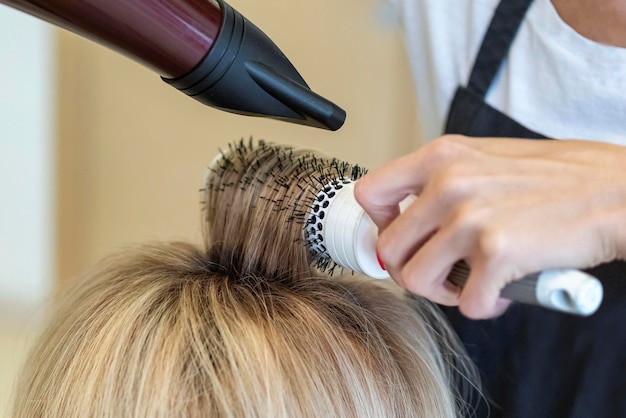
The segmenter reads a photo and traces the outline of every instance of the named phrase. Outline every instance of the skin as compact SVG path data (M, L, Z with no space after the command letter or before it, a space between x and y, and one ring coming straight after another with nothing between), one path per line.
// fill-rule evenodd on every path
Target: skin
M571 27L584 37L599 43L626 48L626 1L622 0L552 0L553 5L562 19Z
M544 141L503 138L470 138L458 135L448 135L431 142L419 149L368 174L356 183L355 196L381 230L377 246L379 256L396 282L410 291L445 305L458 305L464 315L477 319L498 316L510 303L498 297L505 284L527 274L550 268L583 268L626 256L626 147L603 143L576 140ZM472 269L463 291L445 279L457 260L466 260ZM400 215L397 204L410 193L417 196L416 202Z
M510 303L498 297L500 290L509 282L530 273L550 268L584 268L626 256L626 147L587 141L540 141L498 138L473 139L457 135L442 137L417 150L370 173L356 183L355 196L381 230L377 246L379 256L396 282L410 291L446 305L458 305L463 314L476 319L493 317L503 312ZM552 0L561 18L577 32L595 42L626 48L626 0ZM464 259L471 266L471 274L462 290L445 280L453 264ZM409 194L417 195L417 201L401 215L397 204Z

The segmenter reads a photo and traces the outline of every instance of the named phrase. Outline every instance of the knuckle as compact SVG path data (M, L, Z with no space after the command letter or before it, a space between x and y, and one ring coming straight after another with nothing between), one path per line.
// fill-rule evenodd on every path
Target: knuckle
M473 235L478 234L487 227L484 213L481 207L471 200L467 200L457 206L454 210L448 223L447 228L457 233L471 234Z
M356 182L354 186L354 196L357 201L360 205L364 207L368 207L372 205L375 201L374 192L371 185L369 180L367 177L363 177Z
M507 257L509 244L509 240L504 232L497 228L493 227L483 228L477 240L477 244L476 249L483 258L492 262L501 262Z
M489 309L481 303L471 299L466 301L461 301L459 304L459 310L464 316L468 318L477 320L482 319L486 319L490 317Z
M431 142L435 155L440 155L438 156L449 158L457 156L466 148L463 141L466 137L462 135L456 134L446 134Z
M451 203L468 196L471 196L472 188L471 178L466 175L464 168L461 163L457 164L449 164L439 172L430 185L431 190L430 191L435 193L436 197L447 203Z
M434 158L438 161L443 161L449 159L455 155L455 141L456 135L445 135L428 143L427 145L431 158Z
M428 288L423 280L421 280L413 274L413 272L405 267L400 272L400 276L404 284L406 289L411 293L417 295L428 298L429 295Z
M440 302L442 299L442 294L445 293L442 286L432 272L425 271L417 264L413 262L410 262L402 266L399 274L403 281L405 287L410 293L424 297L432 301Z

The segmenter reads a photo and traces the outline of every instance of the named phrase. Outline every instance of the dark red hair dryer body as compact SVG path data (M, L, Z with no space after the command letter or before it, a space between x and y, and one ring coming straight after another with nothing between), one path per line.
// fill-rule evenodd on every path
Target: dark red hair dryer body
M331 102L311 91L301 76L275 44L253 24L222 0L0 0L3 3L105 45L157 71L165 82L203 103L227 111L245 115L270 117L290 122L334 130L339 129L345 120L345 112Z

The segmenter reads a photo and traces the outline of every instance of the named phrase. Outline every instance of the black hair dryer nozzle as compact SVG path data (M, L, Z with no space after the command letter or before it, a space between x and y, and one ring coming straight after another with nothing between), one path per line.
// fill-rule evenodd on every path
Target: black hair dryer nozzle
M163 78L164 81L190 96L207 105L238 114L269 117L290 122L332 130L337 130L343 125L346 115L344 110L311 90L295 68L273 42L258 28L225 2L220 0L222 15L222 23L217 37L207 54L198 65L185 75L172 79Z

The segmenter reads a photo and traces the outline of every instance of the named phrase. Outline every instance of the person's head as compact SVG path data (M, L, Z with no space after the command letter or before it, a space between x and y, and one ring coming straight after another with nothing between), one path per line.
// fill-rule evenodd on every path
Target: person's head
M246 172L238 162L225 173L217 169L208 181L206 221L209 232L205 249L183 243L156 244L138 247L107 259L76 283L66 296L28 360L16 395L15 417L124 417L207 417L304 417L311 416L396 417L400 416L455 417L461 404L453 388L463 373L470 373L444 323L429 303L369 279L350 276L328 277L310 267L310 257L297 239L303 226L285 219L293 215L267 212L280 191L268 192L271 183L242 185L227 173ZM256 170L262 174L264 162Z

